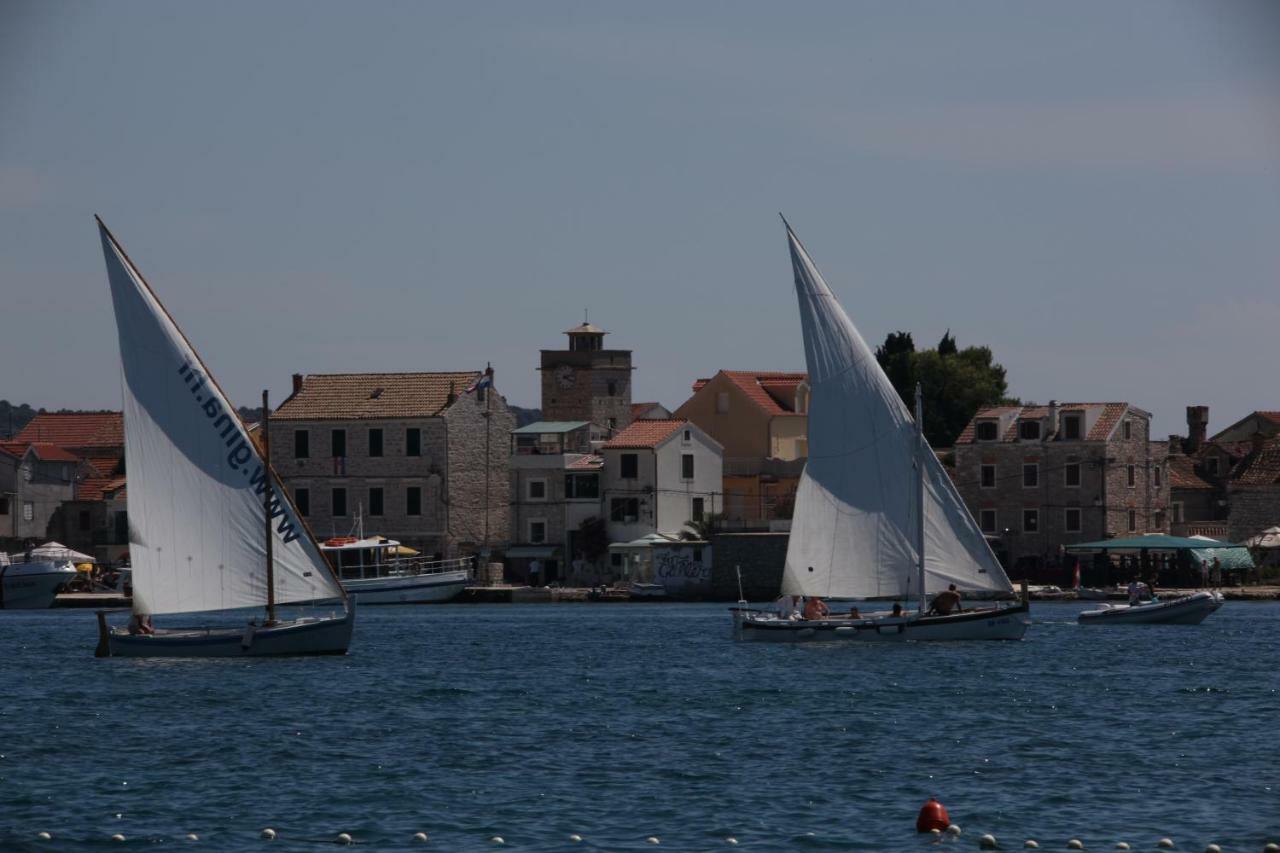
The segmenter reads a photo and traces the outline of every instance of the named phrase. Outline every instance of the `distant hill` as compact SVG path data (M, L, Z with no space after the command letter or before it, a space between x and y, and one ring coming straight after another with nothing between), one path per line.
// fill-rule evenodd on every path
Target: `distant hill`
M542 410L534 408L525 408L509 404L508 405L509 410L515 415L517 428L536 422L542 419Z
M6 400L0 400L0 437L11 438L19 432L39 411L26 404L15 405Z

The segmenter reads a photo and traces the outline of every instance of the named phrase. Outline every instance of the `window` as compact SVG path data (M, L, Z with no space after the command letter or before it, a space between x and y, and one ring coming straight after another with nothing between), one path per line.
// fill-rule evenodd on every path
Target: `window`
M1019 439L1026 441L1034 441L1040 439L1040 425L1039 421L1031 420L1024 420L1019 423Z
M1081 417L1078 415L1068 415L1063 418L1063 438L1066 440L1079 440L1081 437Z
M78 526L79 530L84 531L90 530L91 522L90 512L87 510L81 510L78 514Z
M685 480L690 480L694 479L694 456L691 454L682 454L681 478Z
M1039 463L1027 463L1022 465L1023 471L1023 488L1034 488L1038 487Z
M1064 466L1064 483L1066 487L1077 488L1081 486L1081 465L1078 463L1069 463Z
M1207 472L1213 476L1217 476L1219 473L1219 459L1216 457L1208 457L1205 462Z
M610 553L610 564L612 568L619 569L623 567L622 554L617 552Z
M527 481L527 499L531 501L545 501L547 496L546 491L546 479L532 479Z
M639 498L612 498L611 505L610 520L615 522L630 523L637 521L639 514Z
M729 411L729 396L728 392L718 392L716 400L716 411L720 414L727 414Z
M421 487L415 486L411 486L406 488L406 515L413 516L420 516L422 513L422 502Z
M1126 419L1123 423L1122 433L1125 440L1128 440L1132 438L1132 421Z
M309 430L303 429L298 429L294 431L294 459L304 459L309 458Z
M567 499L595 499L599 497L599 475L594 474L566 474L565 479L565 494Z
M380 428L369 428L368 441L369 448L368 455L371 457L383 457L383 430Z
M1077 533L1081 531L1081 511L1079 508L1069 507L1064 510L1064 531L1070 533Z
M692 439L692 435L691 430L687 429L683 431L683 443L690 443Z
M27 521L32 521L34 518L34 503L30 501L24 501L23 506L23 519Z
M10 499L7 497L0 497L0 515L9 515L10 511Z
M1154 514L1154 525L1156 529L1163 529L1165 526L1165 513L1162 511L1156 511Z
M294 502L301 516L305 517L310 515L309 496L309 488L294 488Z
M1156 488L1160 488L1162 485L1162 471L1161 466L1157 465L1153 468L1154 474L1154 484Z
M691 518L695 522L703 520L704 516L704 498L699 497L692 499Z
M1136 486L1136 466L1130 463L1127 467L1127 483L1128 487L1132 488Z
M384 489L380 487L370 487L369 492L369 510L370 516L382 516L384 513Z
M633 453L625 453L620 455L620 477L623 479L636 479L638 476L638 455Z
M996 441L998 438L998 424L994 421L983 421L976 424L975 434L978 441Z
M994 509L981 509L979 515L980 528L982 532L988 534L993 534L997 533L997 511Z
M405 455L412 457L421 456L421 428L406 428L405 447L406 445Z
M1137 528L1137 517L1136 510L1128 510L1128 532L1136 532Z
M346 447L346 433L345 429L333 429L331 432L331 456L338 458L343 458L347 456Z
M607 380L607 392L608 396L617 396L617 385L615 380Z
M607 428L611 436L616 429L616 417L609 417L607 421Z
M331 490L331 514L335 517L347 516L346 493L346 488L338 487Z
M1023 509L1023 533L1039 533L1039 509Z
M1183 501L1171 502L1172 521L1175 523L1180 523L1184 522Z
M988 489L995 488L997 480L995 464L982 464L980 467L980 484L981 488Z
M531 543L542 543L546 541L546 521L541 519L530 520L528 526L528 541Z

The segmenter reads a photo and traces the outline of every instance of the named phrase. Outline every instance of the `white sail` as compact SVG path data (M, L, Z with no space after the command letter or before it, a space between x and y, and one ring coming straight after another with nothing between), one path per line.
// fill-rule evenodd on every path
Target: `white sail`
M106 228L99 223L119 337L123 373L126 465L135 612L162 614L265 606L266 599L264 492L268 469L241 421L184 336ZM276 600L281 603L346 597L343 590L278 484L274 487L273 526Z
M953 582L960 590L1009 591L1013 588L944 469L931 451L918 452L921 442L907 408L788 225L788 236L798 298L811 392L808 417L809 455L797 492L782 589L783 593L849 598L895 597L913 598L919 595L916 461L923 459L925 469L925 590L935 593Z

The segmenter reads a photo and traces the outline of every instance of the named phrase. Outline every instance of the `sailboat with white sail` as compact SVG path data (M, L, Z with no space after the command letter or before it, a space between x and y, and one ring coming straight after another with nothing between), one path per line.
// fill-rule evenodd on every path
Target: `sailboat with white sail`
M354 625L354 607L269 464L269 409L264 391L261 450L206 367L114 236L98 218L118 333L123 374L125 448L128 470L130 556L133 576L133 615L127 627L110 627L107 610L99 613L99 656L215 657L346 653ZM215 619L212 626L192 628L153 628L152 616L233 611L231 619ZM265 608L265 615L238 620L250 608ZM277 609L301 610L285 618ZM317 607L331 611L315 616Z
M742 602L734 611L735 638L753 641L1019 639L1028 625L1026 593L1013 604L941 614L928 612L929 597L953 585L958 592L1015 598L1014 589L947 474L923 436L919 390L914 419L789 225L787 229L811 389L808 419L809 456L797 490L782 585L783 595L853 600L895 599L918 603L914 611L861 615L851 609L848 616L799 619L751 609Z

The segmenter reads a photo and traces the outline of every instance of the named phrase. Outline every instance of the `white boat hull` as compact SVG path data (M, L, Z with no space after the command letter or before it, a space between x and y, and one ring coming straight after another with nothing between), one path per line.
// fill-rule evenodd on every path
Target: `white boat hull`
M1028 606L1025 602L1012 606L993 609L971 610L945 616L921 616L914 613L896 617L886 615L855 619L839 618L820 620L786 620L773 615L740 608L734 609L734 637L741 641L764 642L864 641L877 642L995 640L1017 640L1022 638L1029 623Z
M354 608L343 615L331 617L310 617L278 622L270 626L252 623L238 628L223 628L158 630L153 634L130 634L124 629L107 628L104 611L99 613L100 639L96 657L155 657L178 658L288 656L345 654L350 643L354 622Z
M1109 605L1097 610L1086 611L1079 614L1078 619L1079 624L1172 624L1197 625L1222 606L1223 598L1219 592L1202 591L1186 597L1135 605Z
M342 580L344 588L360 605L383 604L437 603L449 601L458 596L470 581L470 573L465 569L430 574Z
M67 563L60 564L52 562L30 562L0 566L0 609L44 609L53 607L59 587L78 576L75 568Z

